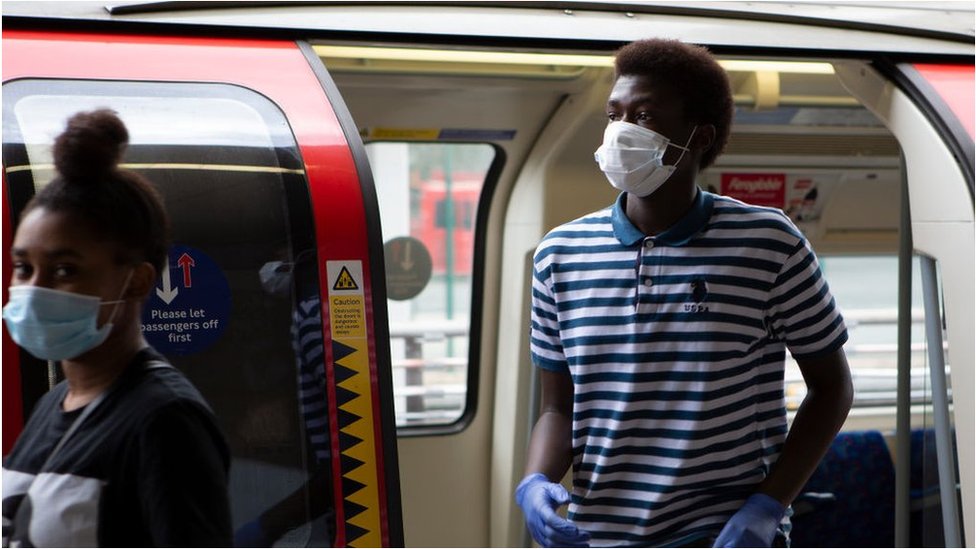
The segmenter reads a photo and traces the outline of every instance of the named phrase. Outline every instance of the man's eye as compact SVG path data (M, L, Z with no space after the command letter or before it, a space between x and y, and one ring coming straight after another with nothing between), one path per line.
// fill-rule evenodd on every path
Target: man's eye
M618 119L618 115L615 113L607 113L607 116L609 120L614 121Z
M651 119L651 116L646 112L639 112L635 118L639 121L646 121Z

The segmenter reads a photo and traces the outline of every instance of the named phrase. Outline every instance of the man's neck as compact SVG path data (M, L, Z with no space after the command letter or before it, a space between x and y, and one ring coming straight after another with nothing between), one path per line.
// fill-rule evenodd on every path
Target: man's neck
M635 227L647 236L655 236L665 231L686 214L693 205L698 191L697 187L693 180L689 182L670 181L663 186L650 196L641 198L630 194L626 196L625 212L628 218Z

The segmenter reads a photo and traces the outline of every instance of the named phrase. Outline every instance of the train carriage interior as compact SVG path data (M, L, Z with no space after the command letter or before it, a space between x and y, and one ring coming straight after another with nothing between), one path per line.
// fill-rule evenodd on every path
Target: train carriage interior
M847 349L856 390L855 405L840 437L800 500L794 545L885 546L893 544L894 478L897 288L902 167L898 140L846 89L829 59L723 57L737 103L732 134L725 153L699 177L702 189L784 209L813 244L852 332ZM454 162L455 178L483 177L479 205L485 241L472 257L475 270L501 264L502 278L470 310L476 315L492 295L523 296L535 241L548 229L612 203L616 195L592 159L606 123L605 100L613 79L610 54L377 47L322 43L314 47L335 80L370 152L380 206L402 197L404 179L388 178L390 160L425 148L460 150L482 142L495 148L482 151L493 161ZM503 298L500 313L520 320L483 326L482 341L498 340L497 350L484 348L466 364L464 338L436 332L437 321L429 319L428 343L392 343L395 374L428 348L437 355L438 338L462 343L431 363L451 364L401 382L422 384L424 393L397 400L402 460L411 458L412 433L436 432L438 425L462 417L467 399L494 402L497 423L500 410L521 406L503 387L524 387L531 370L525 347L528 324L516 298ZM933 440L918 265L916 260L912 304L912 545L942 545ZM411 310L391 300L391 327L424 313L432 319L442 294L424 291ZM525 421L510 425L515 435L507 454L497 452L492 458L518 471L527 433ZM788 407L794 413L806 391L795 362L786 376ZM432 250L445 246L445 237L414 223L400 225ZM477 395L463 392L467 377L477 374L482 382ZM403 474L404 500L423 490ZM448 265L463 284L470 265ZM408 537L412 514L425 513L422 506L404 509ZM449 326L458 313L442 307L440 320ZM423 462L401 462L403 472L426 468ZM429 180L443 186L443 177L440 164ZM384 225L384 240L403 235ZM494 425L495 445L504 426ZM423 216L423 207L401 215ZM483 385L494 378L494 394ZM440 283L435 266L431 287ZM411 189L423 189L411 178Z

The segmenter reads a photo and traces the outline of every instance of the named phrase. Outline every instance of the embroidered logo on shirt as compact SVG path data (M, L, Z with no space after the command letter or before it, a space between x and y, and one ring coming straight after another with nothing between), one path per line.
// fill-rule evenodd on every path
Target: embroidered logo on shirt
M686 303L684 306L684 312L706 312L710 309L704 303L707 297L708 292L707 285L704 279L696 279L691 282L691 295L693 303Z

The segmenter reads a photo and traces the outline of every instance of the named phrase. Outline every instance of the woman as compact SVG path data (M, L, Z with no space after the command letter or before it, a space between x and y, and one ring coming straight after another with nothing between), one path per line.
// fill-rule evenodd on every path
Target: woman
M141 333L141 309L167 259L168 219L159 195L146 180L117 166L128 140L127 128L111 110L75 114L55 143L54 154L58 176L33 198L22 214L12 246L13 277L3 316L12 339L39 359L59 361L66 379L41 398L13 449L3 462L3 546L228 546L232 542L227 483L229 451L211 410L190 382L147 344Z

